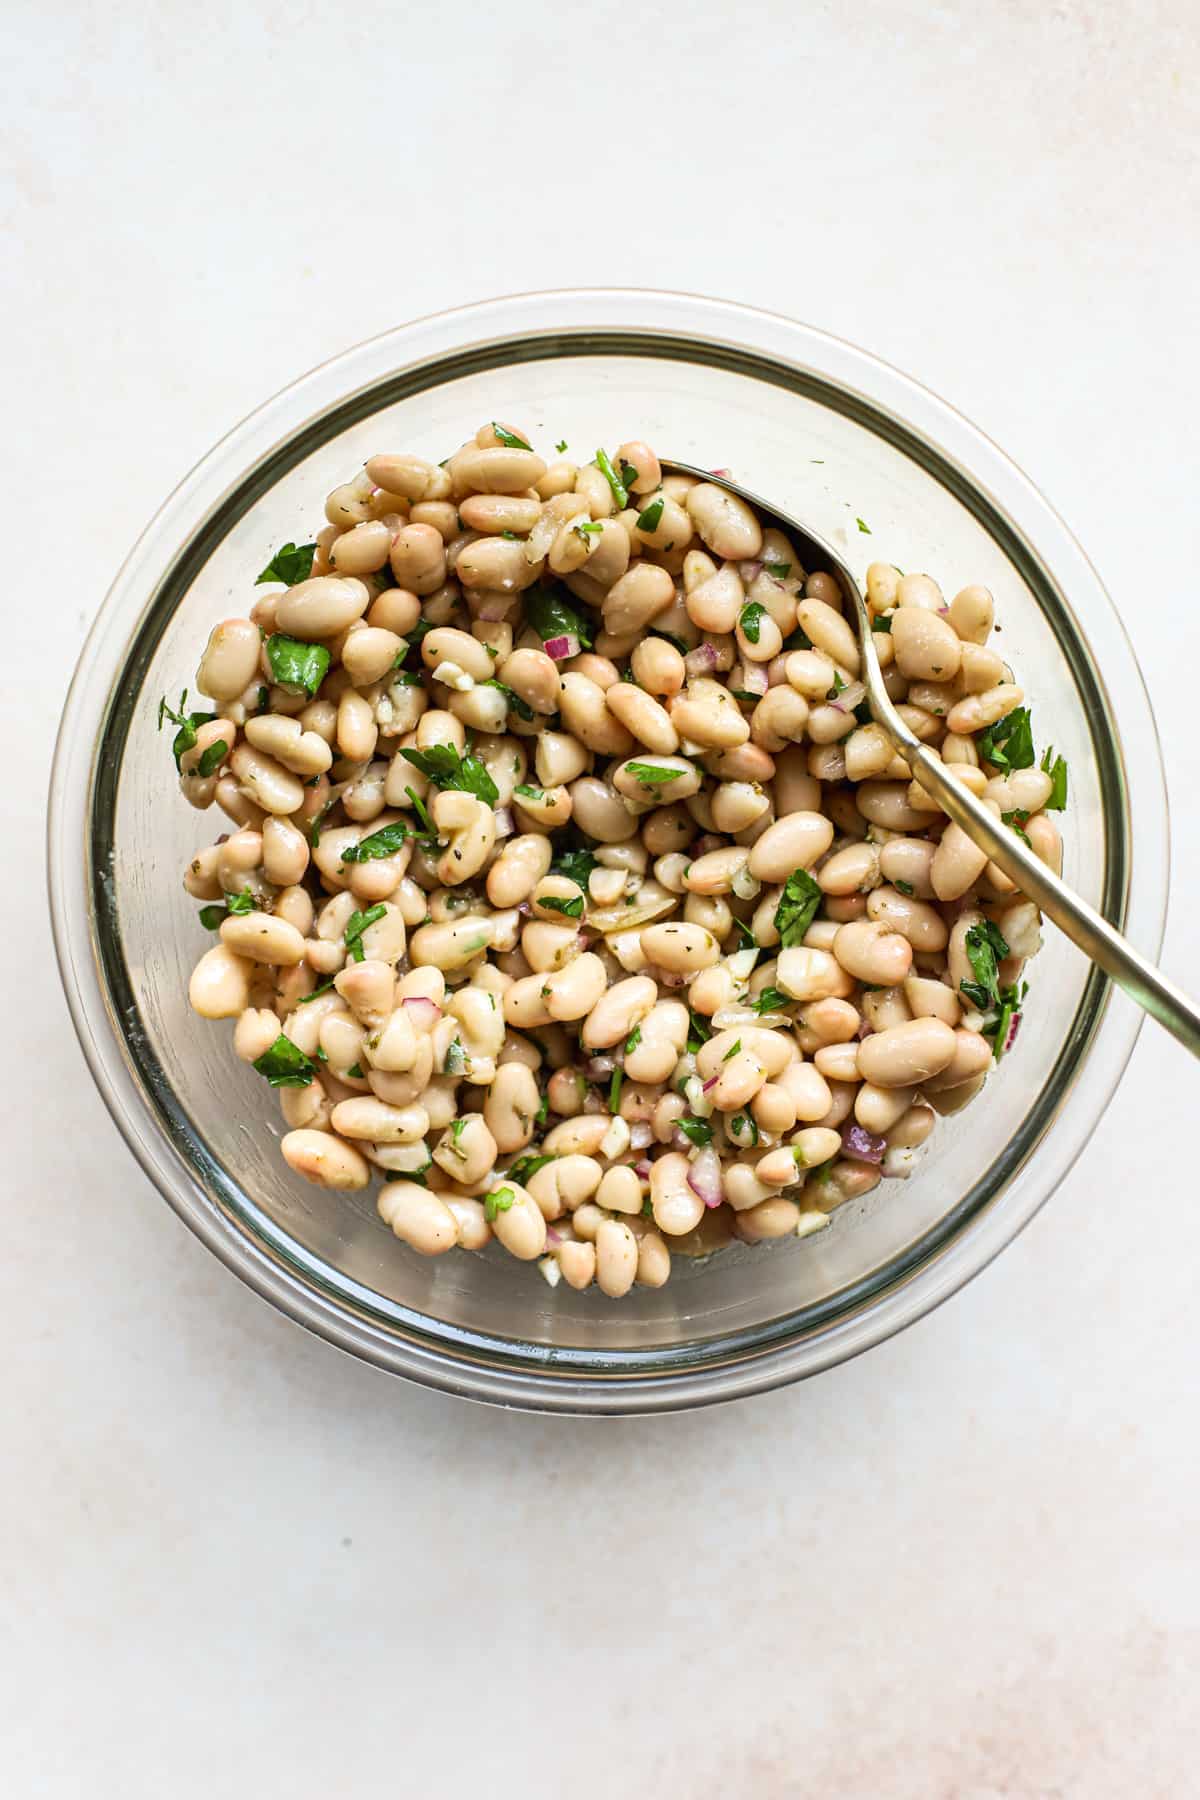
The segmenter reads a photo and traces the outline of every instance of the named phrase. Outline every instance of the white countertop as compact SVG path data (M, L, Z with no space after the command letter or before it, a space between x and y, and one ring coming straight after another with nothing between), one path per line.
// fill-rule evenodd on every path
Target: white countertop
M402 1794L782 1800L1178 1796L1195 1789L1200 1628L1196 1530L1196 1068L1151 1027L1102 1126L1059 1195L999 1262L939 1313L849 1367L755 1402L674 1419L601 1423L504 1415L400 1384L317 1343L241 1286L176 1222L122 1146L77 1052L51 957L40 863L46 770L65 687L85 630L124 551L167 490L233 421L308 365L405 318L514 288L633 283L713 292L794 314L864 344L949 397L1016 457L1072 524L1125 613L1163 731L1177 841L1167 969L1193 983L1200 835L1195 794L1198 182L1200 58L1189 0L1001 0L614 7L367 11L317 4L15 4L16 66L5 81L4 474L10 555L5 611L6 917L4 1368L0 1785L17 1800Z

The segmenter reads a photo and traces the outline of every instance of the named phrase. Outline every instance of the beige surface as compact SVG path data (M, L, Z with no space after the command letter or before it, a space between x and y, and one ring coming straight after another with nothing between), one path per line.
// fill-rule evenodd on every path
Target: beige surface
M6 1400L0 1497L0 1786L49 1800L354 1795L906 1800L1148 1800L1196 1792L1198 1634L1196 1069L1149 1031L1103 1127L1058 1199L988 1274L901 1340L803 1388L689 1419L593 1424L502 1416L403 1387L309 1340L219 1269L150 1192L92 1092L56 990L39 871L45 767L70 665L113 569L154 504L229 423L305 366L405 317L512 288L600 280L709 290L793 313L863 342L952 398L1018 458L1068 517L1126 610L1163 728L1178 831L1170 970L1194 980L1200 845L1194 791L1194 683L1179 644L1199 648L1196 553L1197 36L1191 3L721 5L566 8L356 9L307 4L17 5L16 63L5 81L4 472L10 542L1 733L12 770L5 852L5 1244L0 1266Z

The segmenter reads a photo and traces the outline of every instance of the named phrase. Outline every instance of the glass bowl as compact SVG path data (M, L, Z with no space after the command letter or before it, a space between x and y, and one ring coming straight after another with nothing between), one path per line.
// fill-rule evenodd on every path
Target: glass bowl
M186 1001L187 974L206 940L180 880L187 859L221 827L182 804L155 716L159 697L189 685L211 623L248 607L255 577L279 543L311 533L327 492L378 449L406 449L439 460L491 416L521 420L544 446L565 438L582 458L635 432L672 459L725 468L838 545L860 578L873 555L934 573L948 592L979 580L996 595L1001 647L1027 690L1039 746L1051 742L1070 759L1071 801L1065 820L1065 877L1152 957L1159 948L1167 888L1168 822L1153 719L1126 635L1095 573L1059 518L1006 457L944 402L862 351L805 326L728 303L648 291L576 291L506 298L413 323L345 353L277 395L215 447L156 515L117 578L85 646L64 713L53 775L49 827L51 909L62 976L79 1038L107 1105L143 1167L184 1221L243 1279L305 1326L380 1366L450 1392L503 1404L575 1412L628 1413L712 1404L810 1374L878 1342L928 1310L981 1269L1049 1197L1089 1137L1128 1059L1142 1016L1054 932L1031 970L1031 996L1019 1042L969 1110L941 1122L916 1173L840 1210L817 1238L728 1251L704 1264L676 1259L670 1283L614 1302L557 1287L497 1250L424 1260L399 1243L375 1215L373 1193L348 1198L305 1185L282 1164L275 1100L232 1054L228 1031L194 1017Z

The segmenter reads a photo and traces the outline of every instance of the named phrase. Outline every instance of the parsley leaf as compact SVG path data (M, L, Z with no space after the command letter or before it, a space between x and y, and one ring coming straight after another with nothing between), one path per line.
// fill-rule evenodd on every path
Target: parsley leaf
M801 627L796 627L789 635L784 638L781 648L781 652L788 652L799 649L809 649L813 647L811 640Z
M297 1006L309 1003L334 988L335 984L334 977L330 978L296 1001Z
M1023 827L1028 820L1029 814L1027 810L1019 809L1015 809L1001 814L1002 822L1009 826L1026 845L1032 848L1031 840Z
M704 1042L708 1041L712 1034L711 1028L707 1020L700 1016L694 1011L690 1011L690 1025L686 1045L687 1053L694 1055Z
M741 948L760 948L749 926L739 918L733 917L733 925L741 935Z
M498 804L498 789L485 765L471 754L461 755L453 745L432 745L428 751L402 749L401 755L438 787L470 792L491 808Z
M876 615L871 622L871 628L873 632L890 635L892 630L892 615Z
M565 850L555 860L552 866L552 873L564 876L586 891L591 872L597 867L597 860L592 852L584 848Z
M781 948L791 948L801 944L822 900L822 890L807 870L796 869L786 882L774 916L774 924L780 934Z
M400 849L409 836L408 826L402 821L395 821L360 841L357 845L351 845L341 855L341 863L362 863L388 857Z
M542 587L533 587L525 592L524 603L526 620L545 642L557 637L567 635L576 637L582 646L589 647L592 641L586 625L580 615L560 595Z
M629 506L629 494L627 488L615 469L607 453L602 449L597 449L595 457L596 465L604 476L611 490L618 509L623 511Z
M665 496L659 495L650 501L646 507L639 513L636 523L637 528L647 533L653 533L659 526L665 506Z
M897 878L893 883L897 890L911 898L915 892L913 884Z
M760 1015L783 1012L791 1003L790 998L780 990L772 986L767 986L750 1004L752 1009Z
M568 445L566 440L562 440L555 444L556 453L561 455L567 450Z
M969 927L965 937L964 947L975 978L974 982L960 981L961 992L982 1012L999 1003L998 961L1009 955L1009 947L998 927L990 919Z
M759 1133L756 1123L748 1113L743 1112L736 1115L729 1120L726 1127L727 1135L739 1143L752 1147L758 1146Z
M460 1075L466 1072L467 1066L467 1055L461 1042L456 1036L448 1045L445 1054L442 1073L449 1075Z
M172 742L172 751L178 770L183 755L195 748L197 741L197 727L214 719L217 715L213 713L185 713L187 689L181 693L178 711L172 710L164 697L160 699L158 711L158 728L161 732L164 721L168 719L179 728Z
M1030 714L1027 708L1019 707L992 725L977 739L979 755L1000 770L1012 770L1033 767L1035 755Z
M538 899L537 904L542 910L561 914L572 919L578 919L583 915L584 901L582 894L574 897L564 898L557 896L543 896Z
M761 622L766 613L766 609L760 602L750 602L743 607L738 621L744 636L749 643L757 646L760 640L761 630Z
M608 1107L610 1114L617 1115L619 1107L621 1089L624 1078L624 1072L619 1064L613 1070L609 1086Z
M651 788L669 783L679 779L685 771L675 768L668 768L637 761L630 761L625 766L629 773L644 787Z
M504 447L528 451L532 448L523 438L492 420L492 429L499 443Z
M531 1153L518 1158L503 1173L506 1178L522 1186L527 1185L528 1179L540 1169L558 1158L554 1153L535 1154Z
M290 587L310 578L316 547L315 543L298 545L289 541L277 551L261 574L256 579L256 585L274 582L281 582Z
M711 1124L706 1120L691 1118L683 1118L677 1121L678 1127L695 1147L704 1147L711 1143L713 1134Z
M1039 766L1052 779L1052 792L1045 804L1045 810L1054 811L1064 811L1067 802L1068 782L1068 766L1064 757L1054 757L1053 745L1046 750Z
M525 722L532 722L535 716L534 711L524 699L508 686L494 677L479 685L497 689L502 693L510 710Z
M870 528L861 517L856 517L856 523L860 533L868 535L872 535Z
M303 689L310 697L315 696L330 666L331 658L329 650L323 645L303 642L282 634L275 634L267 639L266 651L273 678L277 684Z
M362 942L363 932L386 915L386 904L379 903L365 911L355 911L347 922L344 932L344 941L351 959L357 962L365 961L365 952Z
M790 572L792 567L791 563L764 561L762 565L763 570L770 576L779 581L786 579Z
M487 1195L484 1204L485 1218L489 1223L493 1223L498 1213L510 1210L517 1198L513 1189L508 1187L500 1187Z
M271 1087L308 1087L316 1073L317 1064L281 1032L270 1047L254 1061L253 1068L269 1080Z
M207 746L198 759L197 768L200 777L207 777L216 770L229 752L228 741L219 739Z
M623 1048L623 1054L627 1056L636 1049L642 1038L642 1034L640 1024L636 1024L626 1039Z
M728 1050L722 1056L722 1063L727 1062L733 1058L742 1048L740 1038L735 1040Z

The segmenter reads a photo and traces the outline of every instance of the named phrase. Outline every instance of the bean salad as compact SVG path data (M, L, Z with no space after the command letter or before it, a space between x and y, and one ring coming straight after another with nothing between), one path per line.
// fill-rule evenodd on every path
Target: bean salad
M190 862L184 880L214 941L193 968L188 997L203 1018L234 1020L233 1050L279 1094L286 1164L309 1182L351 1193L381 1176L377 1212L401 1240L426 1256L498 1243L547 1279L615 1297L669 1280L673 1256L820 1232L838 1206L910 1171L937 1118L969 1104L1015 1041L1040 931L1040 913L921 788L867 712L856 640L832 574L804 567L788 538L715 482L668 473L640 440L582 461L538 455L520 427L491 421L443 463L382 453L326 500L324 530L274 552L248 613L213 628L195 680L211 711L161 703L185 799L224 812L231 828ZM914 734L1057 872L1068 769L1050 747L1038 758L1025 695L991 639L993 598L968 584L948 602L931 576L873 562L866 595L888 691Z

